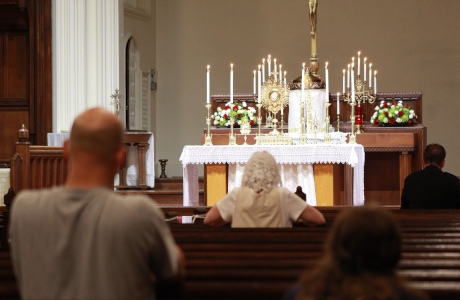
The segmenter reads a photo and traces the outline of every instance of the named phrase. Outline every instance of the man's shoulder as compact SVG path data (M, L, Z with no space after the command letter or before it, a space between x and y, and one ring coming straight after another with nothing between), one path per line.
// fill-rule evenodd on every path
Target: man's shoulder
M454 182L455 184L459 184L459 182L460 182L458 177L452 174L447 172L443 172L444 176L444 177L450 181Z
M150 218L154 215L159 217L163 216L162 215L161 211L156 202L152 199L145 195L121 195L114 192L110 192L111 196L112 205L116 205L120 213L125 215L125 217L137 219L141 220L146 218Z

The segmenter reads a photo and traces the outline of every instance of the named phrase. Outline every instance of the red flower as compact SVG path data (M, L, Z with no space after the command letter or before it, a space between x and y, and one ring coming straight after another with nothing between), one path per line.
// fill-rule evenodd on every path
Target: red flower
M402 107L407 109L407 105L404 106Z
M248 110L248 107L244 107L245 110Z
M238 109L238 105L235 105L233 109L236 110Z
M396 103L394 102L392 102L391 105L396 105Z
M228 117L227 113L226 115L225 113L223 117L226 119Z
M237 117L240 118L241 118L241 114L238 114Z
M224 109L228 109L228 106L225 106Z
M409 126L413 125L413 121L411 120L409 120L408 123Z
M379 125L379 121L378 120L374 120L374 124L377 125Z
M388 104L384 104L383 108L388 108Z
M395 122L395 118L390 118L389 123L391 124L395 124L396 120Z
M404 115L403 111L400 111L399 114L400 117Z
M250 122L250 125L254 125L254 121L252 119Z
M233 126L236 126L237 124L237 122L234 122Z
M389 117L388 116L388 112L384 112L385 116Z

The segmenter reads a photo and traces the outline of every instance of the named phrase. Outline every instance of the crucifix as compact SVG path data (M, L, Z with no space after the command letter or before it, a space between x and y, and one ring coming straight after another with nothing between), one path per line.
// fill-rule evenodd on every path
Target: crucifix
M123 99L124 96L120 94L118 89L116 89L115 92L115 94L112 94L111 97L113 99L111 104L114 105L115 105L116 111L116 115L119 116L120 112L120 100Z

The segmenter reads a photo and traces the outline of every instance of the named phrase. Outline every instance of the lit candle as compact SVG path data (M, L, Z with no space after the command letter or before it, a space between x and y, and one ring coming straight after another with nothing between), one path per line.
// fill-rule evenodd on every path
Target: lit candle
M275 57L274 62L274 72L278 71L277 70L277 60Z
M347 88L350 88L350 64L348 64L347 80Z
M351 70L351 82L352 98L352 102L355 102L355 91L354 84L355 86L354 81L355 83L354 78L354 63L352 63Z
M207 104L210 104L210 65L208 65L207 68L206 73L207 71L207 99L206 97Z
M337 93L337 113L339 116L340 112L340 99L339 101L340 98L339 97L340 93Z
M261 103L261 65L259 65L258 68L258 103Z
M254 69L253 74L253 93L255 96L256 92L256 72Z
M301 90L301 102L304 102L304 84L305 68L305 63L303 63L302 70L302 75Z
M270 78L271 74L271 57L272 56L268 55L268 60L267 58L268 66L268 75Z
M280 63L279 68L279 79L281 85L282 79L282 66Z
M284 72L284 84L286 85L287 84L286 80L286 76L287 72L285 70Z
M357 75L360 75L360 51L358 51L358 66Z
M372 88L372 63L370 63L369 66L369 88Z
M233 103L233 64L231 64L230 67L230 103Z
M365 56L364 61L364 73L363 71L364 75L364 80L366 83L366 74L367 76L366 67L366 63L367 59Z
M375 71L374 74L374 93L376 96L377 92L377 75L376 77L377 71Z
M265 59L263 59L262 70L262 82L265 82Z
M346 82L344 81L346 81L345 77L346 77L345 73L346 73L345 69L343 69L343 94L345 94L345 86Z
M328 62L325 63L325 68L326 90L326 102L329 102L329 91L328 74Z

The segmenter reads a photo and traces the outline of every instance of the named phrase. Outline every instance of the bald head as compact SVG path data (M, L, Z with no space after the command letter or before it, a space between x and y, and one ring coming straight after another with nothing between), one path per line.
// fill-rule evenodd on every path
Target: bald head
M70 156L77 158L80 154L85 155L89 155L95 158L99 163L106 163L111 161L116 153L123 145L123 126L116 116L107 110L100 108L93 108L81 113L74 121L71 131L69 145L69 152Z

